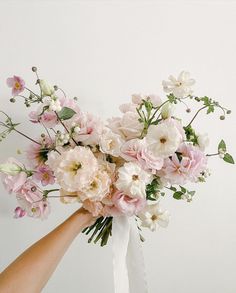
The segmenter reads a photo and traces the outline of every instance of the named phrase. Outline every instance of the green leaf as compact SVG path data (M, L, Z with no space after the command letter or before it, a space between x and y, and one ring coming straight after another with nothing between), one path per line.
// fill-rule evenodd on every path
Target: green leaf
M197 191L188 191L188 193L192 196L194 196L196 192Z
M67 107L63 107L61 111L58 114L59 118L62 120L67 120L73 117L76 113L73 109Z
M207 114L214 112L214 106L213 105L209 105L208 109L207 110Z
M181 191L181 192L186 193L187 191L187 189L181 186L180 185Z
M224 140L222 139L219 144L218 147L218 151L220 151L221 150L226 151L226 144Z
M174 198L178 200L180 200L183 194L183 192L179 191L178 191L173 194L173 198Z
M223 158L224 161L228 163L233 164L235 163L233 157L228 153L226 153Z

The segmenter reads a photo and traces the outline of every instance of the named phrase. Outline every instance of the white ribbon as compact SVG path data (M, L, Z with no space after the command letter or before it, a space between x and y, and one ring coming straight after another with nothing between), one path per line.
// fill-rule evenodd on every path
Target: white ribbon
M112 225L113 253L113 260L114 282L115 293L146 293L148 292L144 265L144 261L141 247L141 243L137 226L134 217L119 216L121 217L114 217Z

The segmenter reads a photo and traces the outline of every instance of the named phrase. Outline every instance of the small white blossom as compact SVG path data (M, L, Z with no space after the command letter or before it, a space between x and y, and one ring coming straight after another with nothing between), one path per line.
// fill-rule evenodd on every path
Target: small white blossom
M191 88L194 85L195 81L195 80L190 78L190 73L185 71L183 71L179 74L178 78L173 77L172 75L170 76L168 81L162 81L163 89L166 93L173 93L175 97L180 98L181 98L185 97L189 95L193 92Z
M146 206L142 212L138 214L139 217L141 221L141 226L149 228L151 231L155 231L157 227L158 226L163 227L167 227L169 222L169 218L170 216L168 211L164 211L160 208L159 203L155 203L157 204L151 204Z
M43 99L43 107L47 106L49 111L54 111L58 112L62 109L60 101L55 97L50 97L48 96Z
M199 145L200 150L204 151L207 146L208 148L209 142L209 138L207 134L205 133L203 134L201 134L197 135L198 147Z

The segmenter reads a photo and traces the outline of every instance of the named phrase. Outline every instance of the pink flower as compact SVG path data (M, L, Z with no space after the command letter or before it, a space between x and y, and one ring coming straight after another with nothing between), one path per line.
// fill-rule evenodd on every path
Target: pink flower
M74 99L71 99L63 97L59 99L60 101L61 107L67 107L75 111L76 113L81 114L81 111L79 107Z
M103 206L101 202L91 201L87 199L87 201L86 199L83 203L84 210L85 209L90 212L93 216L94 217L99 217L97 216L101 215L102 209L103 211Z
M178 156L176 153L170 158L165 159L163 171L164 173L164 177L169 183L174 184L185 184L188 180L196 183L201 172L205 170L207 166L207 158L202 151L198 148L190 144L182 143L178 150Z
M148 170L155 174L157 170L159 170L162 168L164 161L162 158L157 157L153 155L151 151L147 148L145 140L135 139L134 139L127 141L121 148L121 157L128 161L137 161L144 170L148 171Z
M39 123L41 122L44 126L48 128L52 128L58 124L58 120L56 115L55 112L51 111L45 111L41 116L39 112L37 111L32 111L29 113L30 121L34 123Z
M45 219L48 215L50 213L50 209L49 202L43 197L43 193L40 189L35 183L35 182L30 179L29 178L17 193L17 199L20 207L24 210L25 210L27 215L31 217Z
M7 84L11 89L12 87L12 94L13 96L17 96L19 94L24 91L25 87L25 82L21 77L17 76L13 76L12 78L8 78L7 80Z
M9 193L16 192L19 190L26 181L27 179L27 175L26 173L22 171L23 172L19 172L15 175L11 175L2 173L1 176L2 181L4 186ZM7 161L7 163L11 164L15 164L22 168L24 167L22 163L18 162L17 160L13 158L9 158Z
M146 204L146 200L142 198L132 198L122 192L117 190L113 195L112 199L115 209L116 207L116 211L120 212L120 214L123 214L128 216L132 216L139 213L145 206Z
M27 157L30 162L31 166L36 167L46 162L48 158L48 150L50 147L51 142L49 138L47 137L45 137L44 143L42 140L42 144L40 144L32 143L27 151ZM40 140L39 141L40 143Z
M55 178L52 171L51 170L48 166L43 164L44 165L39 165L37 169L36 168L35 172L33 176L33 179L40 181L43 186L45 186L49 184L54 184L55 182Z
M14 218L20 218L25 216L26 215L26 211L20 207L18 205L14 211Z

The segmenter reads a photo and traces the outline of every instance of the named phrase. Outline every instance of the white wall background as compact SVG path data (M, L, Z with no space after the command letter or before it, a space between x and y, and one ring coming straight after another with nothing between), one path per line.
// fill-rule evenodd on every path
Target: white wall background
M160 82L171 74L176 74L183 69L189 70L197 80L196 93L209 95L234 110L236 105L235 89L236 77L236 1L230 1L84 1L0 1L0 107L15 116L16 121L26 120L24 106L20 103L13 105L8 102L10 92L5 83L5 79L14 74L22 75L29 83L35 81L30 69L32 65L39 66L41 76L61 86L72 96L76 95L80 97L81 107L106 117L118 114L118 104L126 101L133 92L154 92L162 94ZM207 184L197 186L198 194L191 204L175 201L167 197L163 204L172 213L172 219L168 228L155 233L147 232L144 246L150 293L223 293L236 293L236 216L235 167L224 163L216 158L209 161L213 173ZM85 237L80 236L73 244L43 292L45 293L58 292L113 293L111 246L101 249L97 246L87 245ZM12 211L15 206L15 200L5 192L0 186L0 271L28 246L51 230L75 210L76 206L64 206L54 200L52 204L54 210L48 220L43 222L26 218L18 221L12 218ZM212 138L209 150L214 152L216 144L222 136L228 143L232 153L236 158L236 148L235 113L223 122L218 119L220 113L208 117L200 116L198 131L208 131ZM29 143L13 134L8 140L0 144L0 161L16 153L17 146L25 146ZM35 135L32 125L23 123L29 133Z

